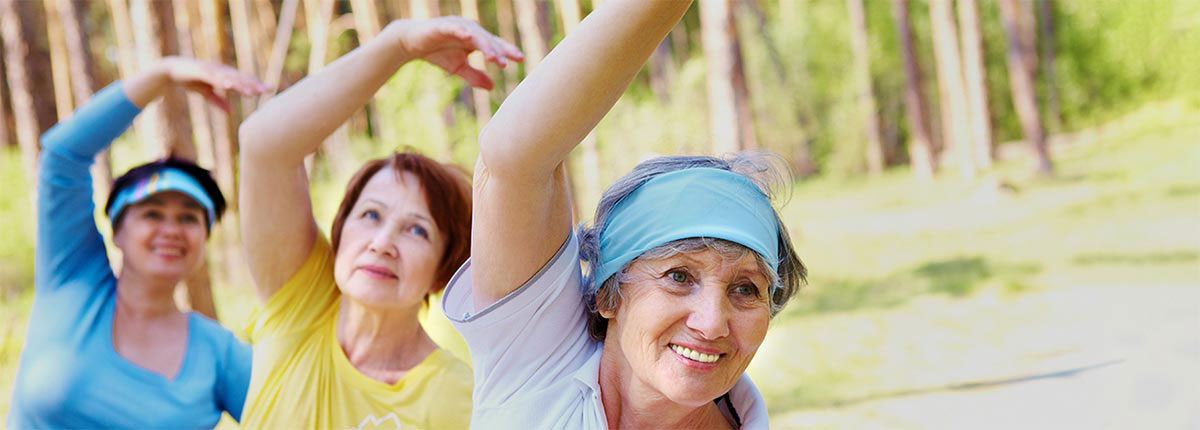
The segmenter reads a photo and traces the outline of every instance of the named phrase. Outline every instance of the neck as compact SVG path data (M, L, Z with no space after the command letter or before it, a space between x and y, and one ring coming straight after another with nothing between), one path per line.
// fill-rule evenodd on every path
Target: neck
M714 403L710 402L700 406L689 406L676 403L650 387L637 381L620 351L614 346L615 342L605 342L600 364L599 377L602 401L609 429L671 428L680 429L729 428L729 424Z
M118 315L126 318L149 319L155 319L173 316L180 312L174 300L174 290L179 280L150 279L132 271L123 271L117 281L116 298Z
M337 338L349 361L359 370L405 371L417 365L436 348L436 344L428 336L420 324L417 316L419 308L410 309L380 308L367 306L343 295L341 301L337 324Z

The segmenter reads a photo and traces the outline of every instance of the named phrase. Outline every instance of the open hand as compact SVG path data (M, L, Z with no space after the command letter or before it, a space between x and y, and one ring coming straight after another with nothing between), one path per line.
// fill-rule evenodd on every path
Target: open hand
M503 68L507 65L509 60L521 62L524 57L517 47L485 30L476 22L460 17L441 17L427 20L401 20L390 23L385 31L395 32L401 47L411 58L420 58L464 79L474 87L491 90L495 84L485 71L472 67L467 60L467 55L477 50L483 53L485 59Z
M240 72L233 68L225 65L200 61L195 59L180 57L168 57L162 60L162 64L171 83L203 95L206 99L226 112L230 112L230 105L228 99L228 94L231 90L244 96L262 95L270 88L254 77Z

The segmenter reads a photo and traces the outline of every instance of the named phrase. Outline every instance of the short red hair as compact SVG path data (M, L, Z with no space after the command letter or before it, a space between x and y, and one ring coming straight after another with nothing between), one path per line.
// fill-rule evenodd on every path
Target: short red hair
M471 190L467 173L458 166L439 162L414 152L405 152L369 161L362 166L349 181L342 201L333 220L331 232L331 244L335 253L339 246L342 227L369 180L377 173L387 167L391 167L398 177L405 172L411 173L418 178L434 222L446 238L442 256L435 273L436 284L430 294L440 292L445 286L458 268L469 257L471 226Z

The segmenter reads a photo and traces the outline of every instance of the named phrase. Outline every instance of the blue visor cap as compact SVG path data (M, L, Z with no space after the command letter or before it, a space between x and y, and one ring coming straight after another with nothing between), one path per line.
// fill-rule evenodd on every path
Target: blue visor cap
M727 240L744 246L757 253L767 261L773 271L778 271L778 221L768 196L752 182L740 174L713 168L691 168L659 175L649 180L621 200L613 209L600 238L600 263L594 270L592 292L630 262L651 249L676 240L701 237Z
M167 167L119 191L108 213L109 219L115 221L118 214L129 205L135 204L154 194L167 191L175 191L180 192L188 196L205 208L207 215L207 223L210 230L215 220L215 210L214 203L198 182L189 175L178 169Z

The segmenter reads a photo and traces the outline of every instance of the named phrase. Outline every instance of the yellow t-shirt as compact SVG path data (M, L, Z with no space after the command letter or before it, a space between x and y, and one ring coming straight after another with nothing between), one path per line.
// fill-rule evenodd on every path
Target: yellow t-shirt
M304 265L249 321L247 331L254 348L253 372L241 422L243 428L255 430L294 429L388 429L468 429L471 410L472 376L470 368L451 354L439 348L392 385L372 379L358 371L347 359L336 338L336 324L340 295L333 278L333 258L328 241L319 237Z

